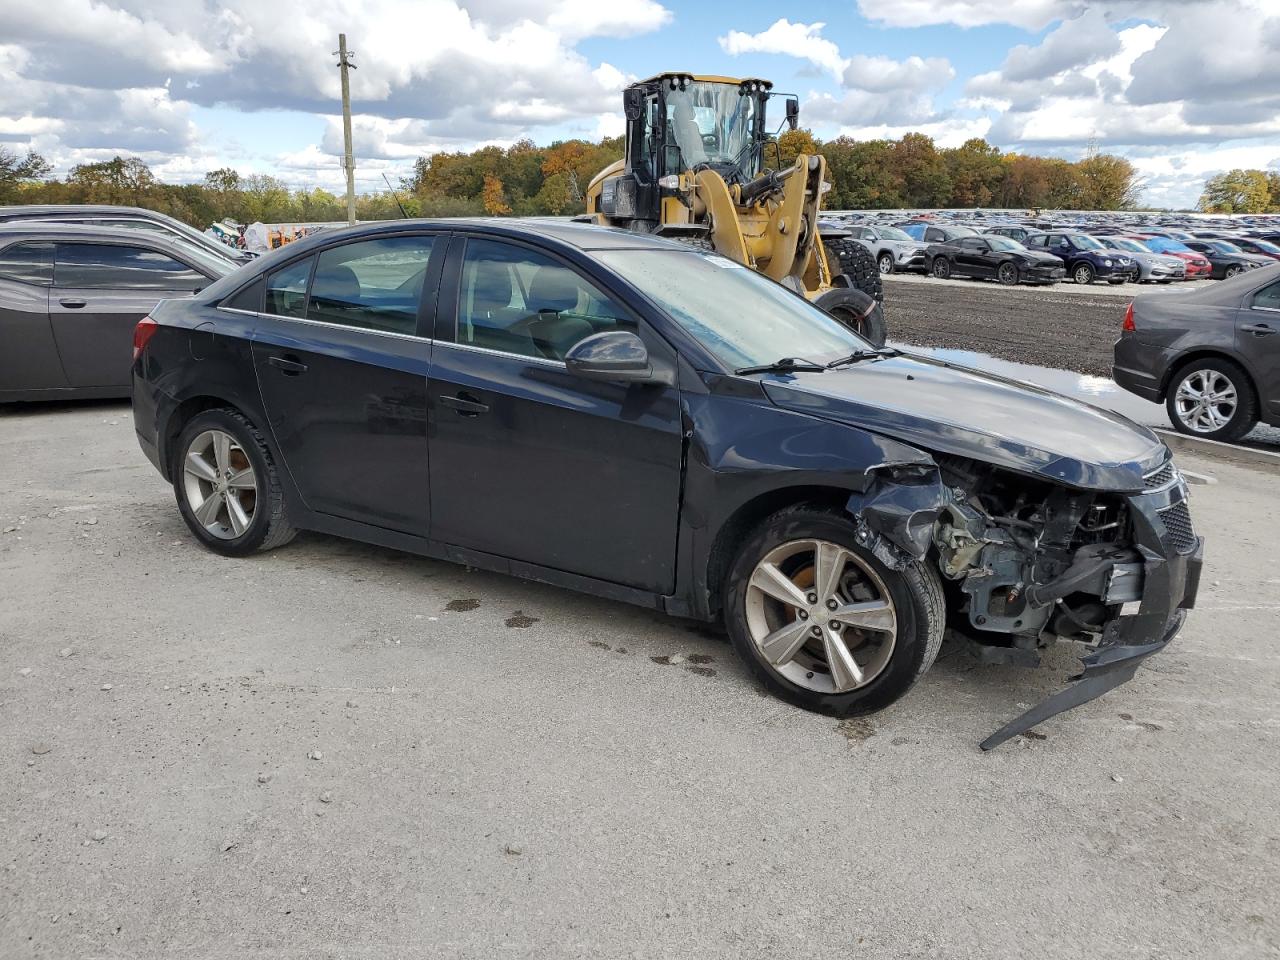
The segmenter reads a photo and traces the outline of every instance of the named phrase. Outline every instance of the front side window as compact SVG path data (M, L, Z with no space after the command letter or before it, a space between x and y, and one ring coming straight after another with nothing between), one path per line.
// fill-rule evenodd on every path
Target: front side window
M825 363L856 351L871 349L871 345L822 310L772 280L725 257L683 251L633 250L602 252L599 259L639 289L731 370L771 363L787 357Z
M537 251L497 241L470 238L465 249L455 342L495 351L561 361L572 346L591 334L621 328L635 330L635 324L615 302L575 271Z
M319 253L306 310L307 319L393 333L413 334L417 332L418 306L433 242L431 236L397 236L360 241L329 248Z
M54 285L63 288L194 292L210 284L210 280L197 270L163 253L145 248L114 244L76 243L57 243L55 256Z
M301 318L306 316L307 287L315 257L311 256L293 263L268 275L266 281L265 312L279 316Z
M1043 248L1047 246L1047 237L1044 235L1031 235L1026 238L1025 243L1027 247L1034 247Z
M53 277L53 244L46 242L19 242L0 250L0 279L45 286L51 285Z

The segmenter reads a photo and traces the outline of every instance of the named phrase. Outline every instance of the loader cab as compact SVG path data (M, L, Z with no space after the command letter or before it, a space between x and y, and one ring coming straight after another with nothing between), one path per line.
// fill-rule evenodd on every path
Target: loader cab
M766 105L772 85L769 81L671 73L649 78L624 90L624 111L626 119L626 148L624 172L601 183L600 209L607 217L640 221L639 229L648 229L659 220L663 178L708 168L717 171L728 184L745 183L756 177L764 165L764 145L769 138L766 126ZM799 105L795 101L788 101L787 121L792 124Z

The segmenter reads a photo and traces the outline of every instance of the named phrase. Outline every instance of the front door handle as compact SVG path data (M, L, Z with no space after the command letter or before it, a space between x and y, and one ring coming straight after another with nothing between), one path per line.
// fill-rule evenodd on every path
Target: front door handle
M60 305L66 308L73 309L84 308L87 304L87 300L80 298L63 298L59 300Z
M306 372L309 369L307 365L295 359L288 357L272 355L268 359L269 364L281 370L285 375L292 376L296 376Z
M1242 326L1241 330L1261 336L1276 333L1278 329L1264 323L1252 324Z
M438 399L442 405L453 409L463 416L474 417L489 412L489 406L483 403L479 399L468 393L462 392L454 396L442 396Z

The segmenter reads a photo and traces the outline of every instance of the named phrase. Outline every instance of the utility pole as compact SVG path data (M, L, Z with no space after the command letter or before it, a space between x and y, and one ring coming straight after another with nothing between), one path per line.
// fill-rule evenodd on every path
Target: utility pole
M351 60L355 53L347 51L345 34L340 34L338 55L341 78L341 89L344 135L344 146L343 167L346 178L346 195L348 219L348 225L355 225L354 160L353 152L349 80L349 70L357 69Z

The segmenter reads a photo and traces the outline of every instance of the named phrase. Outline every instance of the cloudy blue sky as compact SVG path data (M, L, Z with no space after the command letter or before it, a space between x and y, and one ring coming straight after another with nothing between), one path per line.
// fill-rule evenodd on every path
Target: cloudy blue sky
M802 98L802 121L822 136L882 137L922 130L946 146L980 135L1004 148L1079 157L1091 142L1131 158L1146 179L1148 204L1193 205L1205 176L1236 166L1280 168L1280 0L850 0L786 5L746 0L730 5L647 0L0 0L0 143L45 154L62 172L76 163L125 153L140 156L166 181L192 181L219 165L276 175L292 186L340 186L341 127L337 112L336 34L345 30L359 68L353 77L359 186L371 190L404 173L418 155L438 150L621 132L620 90L628 81L667 69L766 77Z

